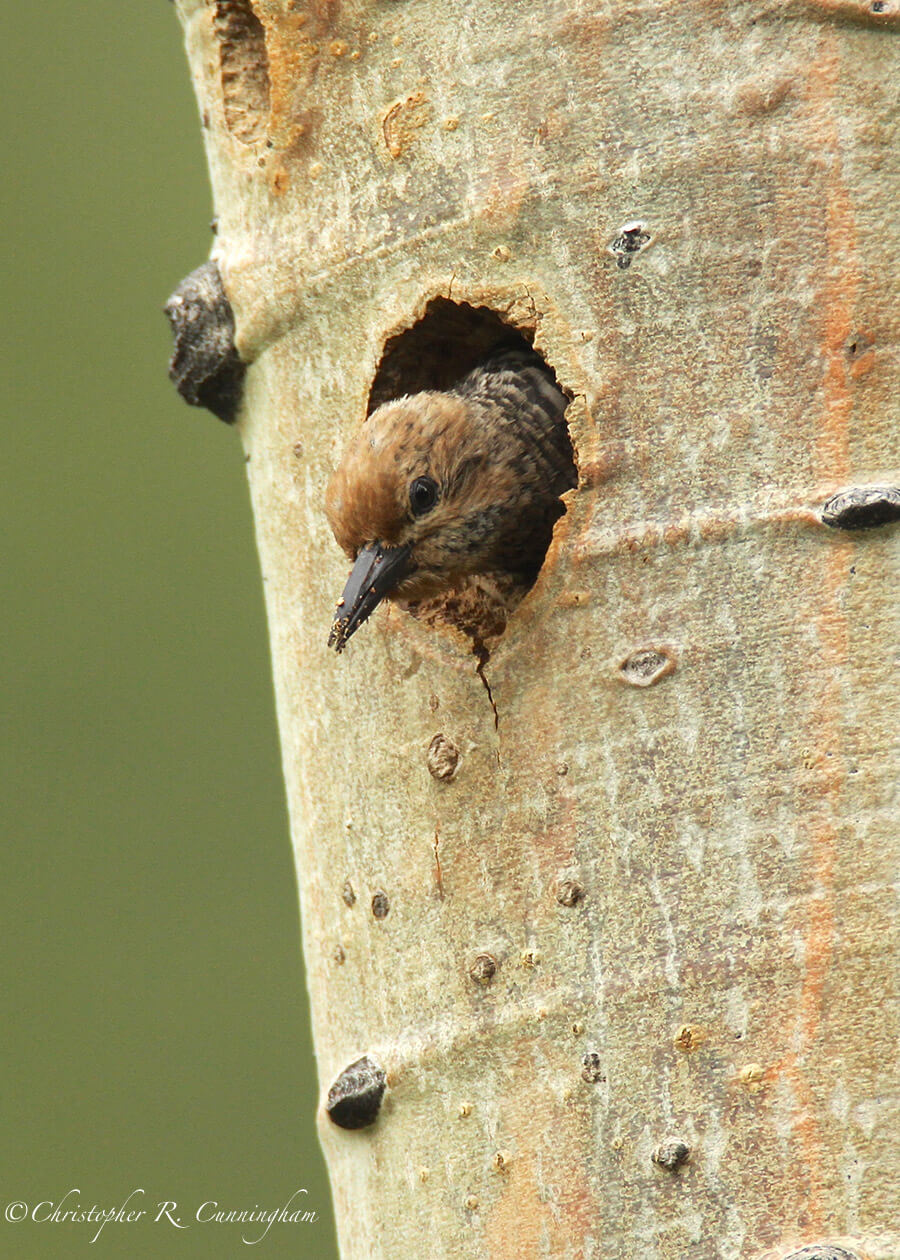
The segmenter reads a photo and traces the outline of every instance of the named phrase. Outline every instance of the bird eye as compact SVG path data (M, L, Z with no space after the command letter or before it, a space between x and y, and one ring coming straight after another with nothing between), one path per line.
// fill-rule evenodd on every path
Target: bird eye
M419 516L423 515L433 508L438 499L438 486L430 477L423 476L415 479L411 484L409 490L409 497L411 509L414 516Z

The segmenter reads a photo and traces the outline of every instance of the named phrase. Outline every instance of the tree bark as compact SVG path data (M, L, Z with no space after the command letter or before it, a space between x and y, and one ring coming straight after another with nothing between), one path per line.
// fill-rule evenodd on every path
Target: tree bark
M218 223L215 251L246 372L237 423L246 451L265 586L323 1106L320 1120L344 1257L784 1257L897 1257L896 1020L891 799L898 779L896 682L898 304L890 282L899 261L895 172L898 109L897 0L599 3L580 0L177 0L203 119ZM418 387L480 347L486 307L532 339L573 399L568 415L581 473L539 578L485 663L461 635L382 608L339 658L324 646L347 568L323 517L326 481L374 393ZM328 1088L362 1056L386 1074L387 1090L361 1099L366 1128L343 1130L324 1111Z

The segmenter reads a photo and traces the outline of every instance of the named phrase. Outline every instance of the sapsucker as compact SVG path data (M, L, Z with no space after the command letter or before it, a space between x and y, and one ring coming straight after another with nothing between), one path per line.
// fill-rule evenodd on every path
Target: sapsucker
M505 588L521 594L531 586L544 559L554 524L565 510L559 497L578 480L564 414L569 401L540 357L526 347L496 351L445 392L424 392L390 401L373 412L350 443L327 489L326 513L337 542L355 562L338 606L329 641L338 651L384 598L411 605L459 587L474 575L494 575Z

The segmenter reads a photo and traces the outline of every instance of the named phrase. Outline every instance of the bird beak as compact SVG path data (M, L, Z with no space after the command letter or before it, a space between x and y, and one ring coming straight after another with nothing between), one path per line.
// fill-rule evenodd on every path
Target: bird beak
M377 543L360 551L345 586L342 597L338 604L328 643L340 653L353 633L370 615L383 598L388 596L413 569L409 546L387 548Z

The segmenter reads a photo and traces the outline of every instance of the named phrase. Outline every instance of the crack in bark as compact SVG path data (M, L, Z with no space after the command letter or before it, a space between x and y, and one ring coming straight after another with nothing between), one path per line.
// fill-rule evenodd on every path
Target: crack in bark
M438 892L439 900L444 901L444 893L442 873L442 869L439 856L439 829L436 825L434 833L433 848L435 863L435 869L436 885Z
M493 696L492 689L484 670L490 658L490 652L480 640L473 639L473 653L477 659L476 672L484 687L492 710L494 721L494 726L499 738L499 712ZM501 756L498 737L496 752L498 767L502 766Z

